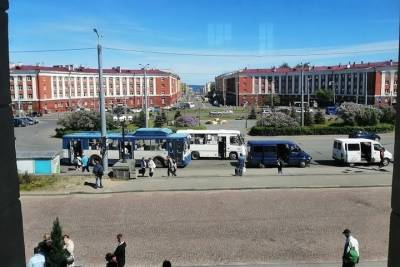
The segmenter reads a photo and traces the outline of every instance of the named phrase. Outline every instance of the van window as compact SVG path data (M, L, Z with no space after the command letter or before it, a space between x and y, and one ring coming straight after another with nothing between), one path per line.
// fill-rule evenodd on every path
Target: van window
M348 144L348 151L360 151L360 145L358 144Z
M341 142L337 142L337 149L340 150L341 150L341 147L342 143Z
M335 141L333 145L334 149L337 149L337 141Z
M254 148L253 146L253 152L256 153L263 153L263 147L259 146L255 146Z
M382 146L378 144L374 144L374 150L376 151L380 151L382 148Z

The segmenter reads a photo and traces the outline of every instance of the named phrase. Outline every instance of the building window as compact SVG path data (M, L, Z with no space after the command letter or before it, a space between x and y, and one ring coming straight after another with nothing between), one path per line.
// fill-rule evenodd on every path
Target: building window
M32 94L28 94L28 98L31 99L33 98L33 95Z
M19 85L18 88L19 90L23 90L23 86L21 85Z
M18 76L18 81L22 81L22 76Z
M150 103L152 106L153 102L153 99L150 99Z
M32 77L31 76L27 76L27 81L32 81Z
M10 89L13 90L14 90L14 85L10 85Z
M10 82L13 82L14 81L14 77L12 76L10 76Z
M161 104L163 104L164 106L165 102L165 98L161 98Z
M32 90L32 86L30 85L27 86L28 90Z
M23 94L19 94L19 99L23 99L23 97L24 99Z

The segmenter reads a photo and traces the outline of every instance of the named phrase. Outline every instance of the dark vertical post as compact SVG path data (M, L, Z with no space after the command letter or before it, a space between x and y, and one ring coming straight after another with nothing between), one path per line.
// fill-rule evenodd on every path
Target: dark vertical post
M400 250L400 157L396 156L393 168L392 189L391 207L392 209L390 220L389 248L388 255L388 267L396 267L400 266L400 258L398 254ZM396 115L395 138L395 154L400 154L400 110L396 104ZM400 95L397 93L397 104L400 100ZM400 65L398 65L398 73L400 73ZM400 60L400 52L399 54L399 62ZM399 49L400 47L400 40L399 42Z
M15 147L15 141L13 123L9 85L8 23L8 0L0 0L0 117L2 118L0 121L0 152L0 167L1 171L0 180L0 231L3 244L7 244L7 249L0 250L0 257L2 260L1 266L18 267L25 266L25 253L23 233L23 223L22 218L18 179L17 174Z

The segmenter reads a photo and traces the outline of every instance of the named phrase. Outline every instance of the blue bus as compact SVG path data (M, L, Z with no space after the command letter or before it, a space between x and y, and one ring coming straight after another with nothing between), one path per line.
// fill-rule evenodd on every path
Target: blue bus
M166 167L166 157L170 156L175 159L179 167L184 167L189 164L191 160L190 145L190 134L174 133L169 128L141 128L133 132L129 132L125 134L125 142L123 145L121 133L108 133L106 141L108 152L109 163L114 163L124 156L128 159L133 159L138 162L143 156L146 160L151 157L158 167ZM76 156L84 154L90 157L90 163L97 159L101 160L101 136L100 132L94 131L87 131L68 134L63 136L62 144L64 161L71 164Z
M280 159L283 161L284 165L304 167L308 165L311 161L311 156L302 150L298 145L291 141L281 140L253 140L247 142L248 148L247 161L248 167L252 167L277 166L277 160Z

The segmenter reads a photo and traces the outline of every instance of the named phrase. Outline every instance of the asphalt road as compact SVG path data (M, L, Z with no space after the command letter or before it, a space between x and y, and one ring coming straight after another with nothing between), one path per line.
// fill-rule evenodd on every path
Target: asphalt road
M252 266L259 264L336 262L340 260L344 241L341 233L344 228L350 228L359 241L362 261L385 261L387 253L390 206L390 188L364 188L362 189L318 189L217 191L209 192L168 192L57 196L21 196L22 204L26 250L26 257L31 256L33 247L39 242L43 234L50 231L53 219L59 216L64 233L69 233L74 241L77 264L85 266L104 266L104 254L115 249L115 234L122 232L127 243L127 266L159 266L164 259L170 259L174 266L206 266L246 264ZM359 266L371 267L380 266L368 264ZM324 267L336 265L321 265Z
M31 126L19 128L15 128L16 144L17 151L43 151L52 150L54 151L61 150L61 139L54 138L55 131L54 130L57 126L57 116L53 115L52 117L41 118L39 124ZM275 137L246 136L246 140L274 139L291 140L297 143L300 147L311 155L315 163L325 163L332 160L332 147L334 138L347 136L322 135L320 136L281 136ZM393 153L394 151L394 133L387 134L381 134L382 139L381 142L386 149ZM245 122L243 121L230 120L227 124L220 126L209 126L225 129L237 129L243 132L245 131L240 126Z

